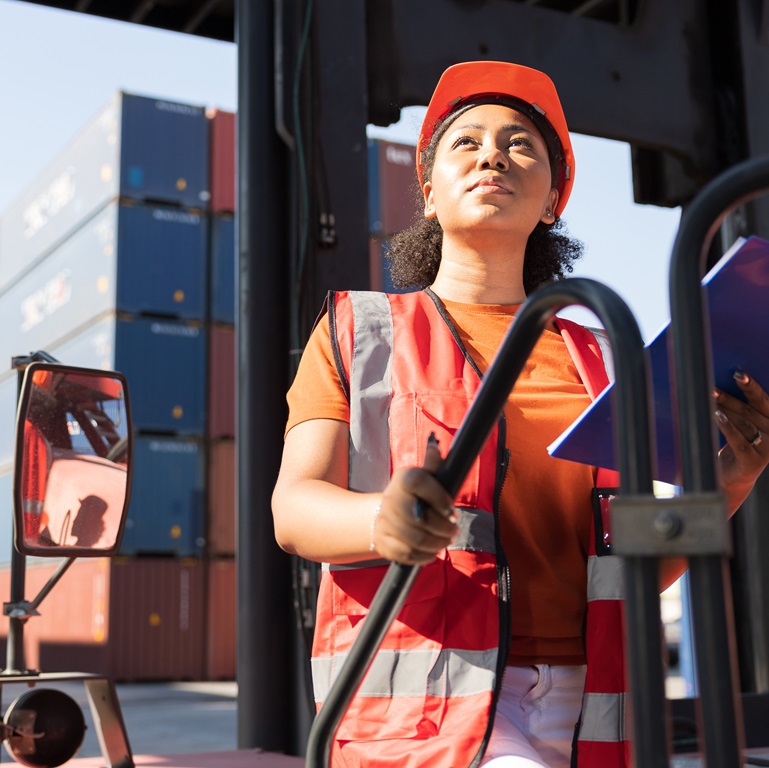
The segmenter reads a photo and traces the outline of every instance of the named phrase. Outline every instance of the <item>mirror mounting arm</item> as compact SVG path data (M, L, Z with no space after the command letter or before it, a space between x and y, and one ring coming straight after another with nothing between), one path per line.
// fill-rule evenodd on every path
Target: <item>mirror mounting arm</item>
M44 350L38 350L27 355L21 356L14 356L12 359L12 368L14 369L23 371L27 366L33 363L38 362L59 363L60 361Z
M40 615L33 602L23 600L15 602L8 602L3 604L3 615L7 616L13 619L22 620L26 620L34 616Z

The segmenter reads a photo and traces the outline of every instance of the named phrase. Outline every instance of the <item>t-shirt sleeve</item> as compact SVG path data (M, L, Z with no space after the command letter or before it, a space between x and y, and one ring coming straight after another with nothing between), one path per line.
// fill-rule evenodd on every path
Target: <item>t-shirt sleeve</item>
M343 389L335 363L331 346L329 321L327 313L320 320L310 336L301 358L296 375L287 395L289 414L285 435L293 427L302 422L314 419L331 419L349 422L349 404Z

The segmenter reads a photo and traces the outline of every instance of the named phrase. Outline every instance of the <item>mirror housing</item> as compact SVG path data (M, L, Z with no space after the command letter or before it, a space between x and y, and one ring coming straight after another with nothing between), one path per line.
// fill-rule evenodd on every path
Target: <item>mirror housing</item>
M36 362L27 366L21 387L17 412L14 481L14 544L19 553L41 557L102 557L116 554L121 544L130 495L132 454L132 434L127 382L121 373Z

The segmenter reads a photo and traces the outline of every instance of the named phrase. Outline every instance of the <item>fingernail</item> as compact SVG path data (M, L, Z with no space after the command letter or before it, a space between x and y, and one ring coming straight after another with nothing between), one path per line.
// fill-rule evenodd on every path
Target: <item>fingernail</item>
M728 417L722 411L717 409L716 411L715 409L715 415L718 421L722 423L727 423L728 421Z
M713 394L714 399L718 399L720 395L721 394L719 389L715 388L713 390L712 396Z
M457 524L457 517L453 508L450 508L446 514L446 519L453 524Z
M740 370L736 370L733 375L733 378L738 382L743 384L747 384L750 380L749 376L744 372Z

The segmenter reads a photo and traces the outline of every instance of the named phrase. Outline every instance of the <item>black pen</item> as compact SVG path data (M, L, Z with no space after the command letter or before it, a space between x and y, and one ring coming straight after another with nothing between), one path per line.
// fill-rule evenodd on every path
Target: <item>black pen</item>
M422 499L417 499L414 508L414 518L418 521L423 521L425 518L425 503ZM431 432L428 437L427 444L428 446L432 445L439 446L439 442L434 432Z

